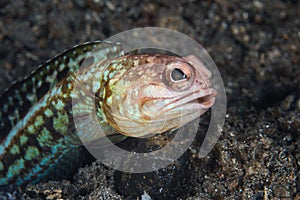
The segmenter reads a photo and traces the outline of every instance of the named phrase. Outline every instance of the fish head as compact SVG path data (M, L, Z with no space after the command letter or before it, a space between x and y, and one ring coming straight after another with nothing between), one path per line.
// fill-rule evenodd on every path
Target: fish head
M156 55L130 55L123 59L123 64L129 67L122 73L116 74L110 81L108 85L110 91L106 97L105 106L108 120L112 126L122 134L133 137L145 137L155 134L178 128L195 119L207 111L215 102L216 91L212 88L210 83L211 73L197 57L192 55L184 57L180 57L161 54Z

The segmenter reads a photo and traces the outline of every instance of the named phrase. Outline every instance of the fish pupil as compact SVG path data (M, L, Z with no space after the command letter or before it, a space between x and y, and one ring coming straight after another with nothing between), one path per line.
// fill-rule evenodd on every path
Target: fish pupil
M178 81L183 80L187 78L186 74L180 69L179 68L175 68L171 73L171 77L173 81Z

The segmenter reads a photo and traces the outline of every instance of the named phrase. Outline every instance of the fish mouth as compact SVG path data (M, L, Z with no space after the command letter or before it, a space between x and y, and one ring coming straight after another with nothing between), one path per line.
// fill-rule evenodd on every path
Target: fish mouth
M197 90L174 100L174 101L169 102L163 109L164 112L181 107L183 106L185 109L190 110L194 110L198 108L203 109L207 109L213 106L213 105L215 101L215 97L217 94L216 90L212 88L207 88L209 89L201 90Z
M204 92L207 93L202 96L197 98L197 101L200 106L205 109L205 108L209 108L213 105L215 101L215 97L217 93L214 89L207 89L209 90Z

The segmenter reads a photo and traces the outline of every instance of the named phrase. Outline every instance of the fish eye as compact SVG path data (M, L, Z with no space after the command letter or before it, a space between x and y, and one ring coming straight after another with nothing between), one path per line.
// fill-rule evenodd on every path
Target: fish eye
M181 69L177 68L175 68L171 73L171 79L174 81L178 81L183 80L187 78L187 76Z
M192 66L188 63L180 61L178 61L168 64L164 71L162 76L164 84L170 88L176 91L182 91L187 89L190 88L193 83L195 70L193 66Z

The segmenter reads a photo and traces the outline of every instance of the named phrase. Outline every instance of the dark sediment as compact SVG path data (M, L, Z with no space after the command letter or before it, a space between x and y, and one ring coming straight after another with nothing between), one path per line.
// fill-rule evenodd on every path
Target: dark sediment
M292 0L238 1L233 0L197 1L193 0L175 1L98 1L72 1L65 3L58 1L12 1L2 0L0 4L0 93L15 80L21 80L39 65L67 48L87 41L102 40L119 32L136 27L147 26L157 26L177 30L188 35L196 40L208 51L218 67L224 82L227 94L227 115L222 137L207 158L197 159L197 143L191 147L185 161L192 178L183 186L189 185L189 193L182 195L178 194L177 198L200 199L300 199L300 113L300 2ZM116 192L127 195L118 188L118 176L111 170L96 162L80 169L72 180L49 182L29 186L22 195L27 199L54 199L58 198L71 199L126 199ZM155 192L150 192L150 196L155 197ZM181 181L183 177L177 176Z

